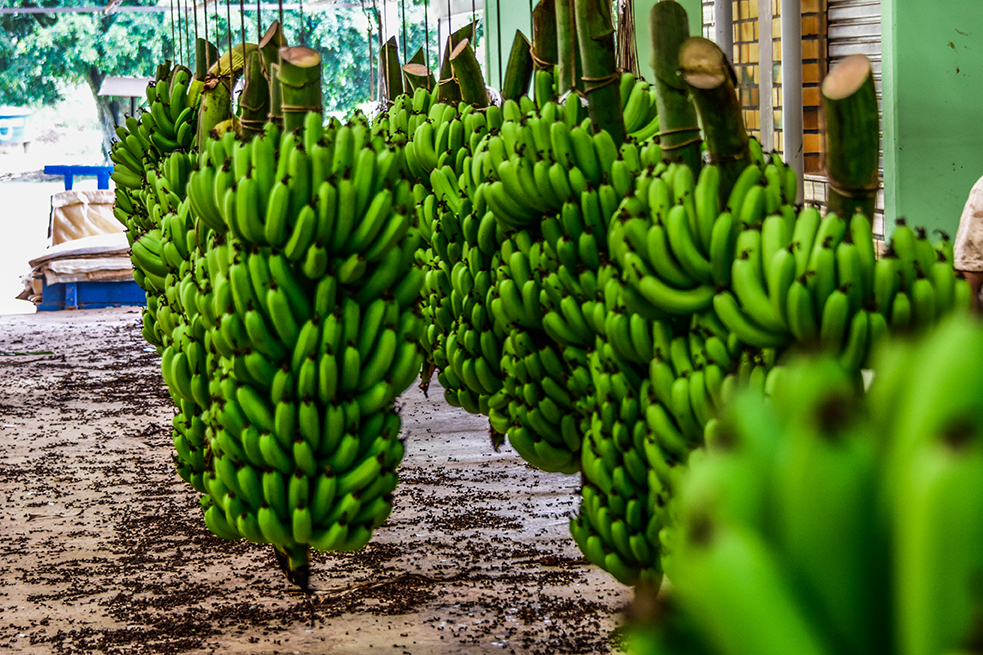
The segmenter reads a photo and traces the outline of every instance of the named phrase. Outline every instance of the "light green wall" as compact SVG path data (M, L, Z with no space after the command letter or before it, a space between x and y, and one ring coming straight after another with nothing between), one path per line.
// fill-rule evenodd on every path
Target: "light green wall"
M954 237L962 209L972 186L983 174L983 8L980 0L949 0L942 4L920 0L882 0L884 171L886 233L891 234L895 217L904 216L915 225L945 230Z
M635 23L637 47L639 67L641 76L650 82L652 81L652 71L650 62L652 54L652 47L649 24L649 16L651 9L658 0L635 0L634 6L635 10ZM687 13L690 27L690 36L702 36L702 4L700 0L677 0Z
M487 83L494 88L500 88L499 47L501 50L501 68L505 68L516 31L520 30L531 41L531 14L528 0L485 0L485 32L488 36L486 43L486 59ZM499 8L501 8L500 24L499 22ZM498 37L500 26L501 42Z

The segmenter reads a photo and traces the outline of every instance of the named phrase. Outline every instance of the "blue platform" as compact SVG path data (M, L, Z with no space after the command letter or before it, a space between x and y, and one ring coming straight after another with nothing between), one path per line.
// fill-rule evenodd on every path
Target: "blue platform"
M146 293L133 281L124 282L84 281L86 282L61 283L50 285L43 283L42 301L37 307L37 311L51 311L130 306L142 306L146 304Z
M84 281L49 285L43 281L42 301L37 307L37 311L52 311L146 305L146 293L133 280L128 281ZM73 189L74 176L81 175L97 176L97 189L108 189L113 166L50 165L44 167L44 173L50 175L60 175L64 177L64 187L66 191Z
M59 175L64 177L64 187L66 191L73 189L74 176L97 176L97 189L109 189L109 184L110 176L113 171L113 166L51 165L44 166L44 173L48 175Z

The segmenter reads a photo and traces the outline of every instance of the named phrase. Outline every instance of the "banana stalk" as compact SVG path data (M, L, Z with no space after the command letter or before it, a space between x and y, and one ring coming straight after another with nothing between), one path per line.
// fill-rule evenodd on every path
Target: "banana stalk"
M536 70L550 70L558 61L558 39L555 0L541 0L532 13L532 33L533 39L532 56Z
M653 70L656 99L660 128L660 141L664 158L670 162L684 162L697 176L701 168L700 136L695 107L688 96L686 83L679 74L679 51L681 46L689 37L688 19L685 10L679 3L672 0L665 0L654 5L650 14L650 32L654 51L650 63Z
M557 95L561 96L572 89L583 89L582 70L573 5L573 0L556 0L555 12L556 22L557 63L555 72Z
M426 59L424 51L421 47L408 62L402 67L404 84L404 89L408 91L414 91L418 88L425 88L431 91L434 87L435 81L432 73L426 65Z
M246 61L245 76L245 85L239 102L241 113L239 121L241 125L241 133L244 139L248 140L262 132L270 112L270 86L263 74L261 52L255 51L250 53Z
M863 55L854 55L846 59L829 71L821 87L822 102L826 125L826 148L827 174L830 190L827 209L849 219L858 209L870 218L873 214L878 183L879 127L876 94L870 61Z
M229 76L219 77L208 73L205 80L199 112L198 123L197 142L200 148L205 142L212 130L218 125L233 118L231 99L231 88ZM202 148L200 152L204 153L206 149Z
M407 92L411 93L418 88L432 89L434 84L433 76L430 70L424 64L414 63L408 63L402 67L404 88Z
M476 29L476 22L464 26L451 34L445 45L444 54L440 71L440 78L438 84L438 100L450 103L455 103L461 100L460 89L457 82L454 78L451 66L450 56L452 52L463 39L471 37Z
M403 93L403 76L400 64L397 43L394 35L385 44L382 48L379 55L381 76L385 87L382 96L388 103L392 103L396 97Z
M203 38L197 38L196 43L195 72L195 79L204 80L207 75L208 70L218 59L218 50L216 46Z
M280 85L275 83L276 79L276 69L280 63L279 49L287 46L287 42L281 28L279 21L274 20L260 41L259 48L262 55L263 71L268 83L270 91L270 97L268 119L278 125L282 125L283 115L281 107L282 103Z
M302 46L280 48L280 65L277 75L281 87L282 101L282 109L284 113L284 128L288 133L303 127L305 115L311 111L322 112L321 75L321 55L315 50Z
M238 78L242 73L245 64L245 60L249 53L258 49L257 45L249 42L236 45L231 50L226 52L214 63L208 68L208 74L227 77Z
M703 128L705 141L713 163L719 167L721 176L719 192L722 207L725 203L736 180L752 161L749 147L749 141L738 96L736 92L736 73L727 58L717 45L703 37L691 37L682 44L679 53L679 68L684 80L687 84Z
M613 24L610 0L575 0L574 7L576 30L583 70L584 93L588 101L588 114L596 130L606 130L618 146L624 141L625 131L619 83L620 75L617 69L614 37L615 31Z
M171 74L171 62L168 58L163 64L158 64L157 69L155 74L155 78L158 82L165 79L169 78Z
M517 101L527 93L531 81L534 68L534 64L531 51L532 45L522 32L517 29L507 64L501 91L503 100L511 99Z
M264 65L264 69L269 79L270 64L279 64L279 49L288 45L282 30L281 24L278 20L274 20L265 33L259 43L259 48L262 54Z
M469 39L463 39L453 51L450 58L453 74L458 83L463 101L476 107L483 108L488 106L489 101L480 66L472 48Z

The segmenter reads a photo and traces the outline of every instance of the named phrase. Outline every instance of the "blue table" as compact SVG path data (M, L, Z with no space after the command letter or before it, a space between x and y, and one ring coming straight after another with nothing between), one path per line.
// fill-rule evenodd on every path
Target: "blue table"
M73 186L73 178L77 175L93 175L97 177L97 189L109 189L110 174L114 171L112 166L53 165L44 167L44 173L48 175L59 175L64 176L64 184L65 190L72 190Z
M51 311L126 306L139 306L147 304L145 292L133 281L123 282L111 282L83 281L50 285L43 283L42 302L37 306L38 311ZM97 177L97 185L99 189L108 189L113 166L54 165L44 167L44 173L50 175L60 175L64 177L65 191L72 190L75 175L93 175Z

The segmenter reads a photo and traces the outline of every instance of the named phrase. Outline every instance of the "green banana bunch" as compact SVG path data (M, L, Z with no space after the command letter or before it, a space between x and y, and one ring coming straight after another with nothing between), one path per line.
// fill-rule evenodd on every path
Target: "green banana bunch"
M415 223L414 200L401 152L373 135L365 117L323 125L320 114L311 113L298 133L282 134L272 123L247 143L231 132L205 142L198 169L187 178L188 206L197 248L189 271L199 290L192 295L208 352L206 391L214 399L203 415L211 449L204 476L206 525L219 537L272 544L288 579L301 586L307 585L309 549L352 550L362 547L388 515L403 448L393 401L420 373L422 322L417 307L425 274L414 265L423 239Z
M626 133L634 140L640 144L651 140L659 133L659 124L654 86L630 73L623 72L619 82Z
M590 408L589 427L584 433L581 461L583 486L580 513L571 522L571 534L587 558L625 584L639 584L658 587L662 577L659 537L665 519L662 509L668 500L667 492L657 472L667 467L663 458L656 467L649 463L649 450L657 447L651 439L643 410L645 384L639 367L621 358L611 343L599 335L589 361L593 392L591 401L583 401L581 412Z
M192 80L190 71L181 65L171 68L168 62L158 69L157 77L147 88L148 109L138 117L127 117L124 125L115 128L118 140L114 142L111 152L114 170L111 176L118 186L126 190L116 195L123 195L143 187L147 170L154 168L161 158L177 150L189 151L193 145L199 100L205 83L200 80ZM122 207L124 214L131 203L124 201Z
M184 189L178 183L181 173L167 170L167 166L184 166L184 160L181 156L168 157L176 151L188 151L192 144L186 137L193 134L203 82L190 79L190 72L182 66L171 67L169 61L158 68L156 80L147 88L148 109L140 117L130 116L116 130L117 139L113 144L110 155L114 165L113 179L116 184L114 214L127 228L127 237L131 247L138 242L133 257L135 281L154 299L143 313L144 337L160 349L164 338L157 325L158 295L164 293L167 263L161 250L160 230L163 216L174 211ZM163 180L172 179L176 181L167 189L161 189ZM177 265L179 258L167 247L171 262Z
M580 347L551 343L546 326L549 320L543 312L543 272L553 268L555 260L546 242L533 240L531 232L524 230L515 233L503 242L496 260L497 266L486 304L494 331L504 334L501 356L502 389L491 398L488 405L497 412L492 417L492 426L507 432L510 443L525 460L544 470L571 473L579 471L579 454L582 438L581 427L573 410L573 400L577 395L572 386L571 367L586 362L586 351Z
M925 329L956 306L967 307L961 299L966 295L943 246L930 243L922 230L912 230L901 220L891 246L879 260L875 256L870 220L858 212L847 221L834 213L821 217L817 208L805 207L792 223L783 214L769 214L758 227L747 227L740 232L731 273L731 288L717 293L713 305L724 324L744 342L757 347L785 347L792 343L817 344L838 356L843 367L854 372L867 365L872 347L888 332Z
M178 474L200 493L206 493L204 478L209 450L204 412L210 403L208 389L203 325L197 318L197 283L192 274L193 235L189 240L190 220L188 204L184 201L188 176L193 165L187 138L193 131L202 83L190 81L187 69L162 66L156 84L148 88L149 111L116 130L120 139L113 147L117 201L116 216L127 226L135 279L147 292L148 303L143 312L143 335L162 354L162 373L177 410L172 424Z
M667 615L635 626L639 636L633 652L774 653L946 653L964 651L974 638L978 595L972 582L980 569L983 532L976 527L983 504L979 385L983 352L980 330L967 316L956 316L924 334L922 340L891 343L873 361L875 376L868 394L858 374L844 369L837 357L824 354L776 368L770 401L758 391L739 393L718 421L715 439L693 453L669 512L673 522L665 531L664 567L672 582Z

